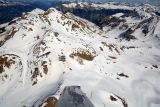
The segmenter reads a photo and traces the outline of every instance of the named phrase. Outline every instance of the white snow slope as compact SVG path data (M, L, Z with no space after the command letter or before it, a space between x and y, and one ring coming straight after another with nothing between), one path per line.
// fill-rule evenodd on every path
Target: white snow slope
M137 38L129 41L118 36L127 29L119 29L123 23L114 28L107 26L104 29L105 31L100 30L97 26L85 20L75 16L69 13L63 14L55 9L53 8L46 11L36 9L29 13L23 15L22 17L13 20L17 21L9 25L4 25L0 27L5 27L5 31L0 34L0 107L30 107L34 105L36 107L42 104L43 100L50 96L54 96L58 99L65 86L79 85L95 107L160 107L160 29L160 21L158 16L152 15L145 18L147 19L137 19L130 17L125 17L127 21L123 22L135 30L131 33ZM147 25L149 28L149 32L146 36L142 33L143 25ZM151 21L143 23L141 27L136 25L151 17L153 17ZM113 15L119 17L121 15Z

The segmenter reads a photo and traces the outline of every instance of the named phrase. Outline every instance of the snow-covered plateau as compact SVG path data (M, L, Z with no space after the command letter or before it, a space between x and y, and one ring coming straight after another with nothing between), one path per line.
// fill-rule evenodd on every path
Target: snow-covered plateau
M160 107L160 29L160 17L155 14L153 9L150 7L144 11L144 7L140 7L134 8L135 7L124 6L125 9L136 11L138 15L136 16L130 14L118 13L111 16L107 16L104 21L105 25L101 28L95 24L77 16L71 13L63 13L54 8L51 8L46 11L38 9L25 13L20 17L16 18L9 22L0 26L0 107L50 107L54 107L60 96L66 86L80 86L82 90L95 107ZM111 9L113 7L117 9L118 7L113 4L105 4L100 6ZM96 4L92 4L95 8L96 8ZM75 4L71 4L70 6L75 6ZM67 7L67 4L63 5Z

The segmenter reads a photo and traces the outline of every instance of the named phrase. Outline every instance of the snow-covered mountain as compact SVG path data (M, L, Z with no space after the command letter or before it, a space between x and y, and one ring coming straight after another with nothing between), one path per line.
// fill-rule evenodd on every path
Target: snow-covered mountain
M18 1L20 0L0 0L0 4L1 8L3 6L12 6L19 5L23 5L25 4L20 1L22 0Z
M130 14L118 13L110 16L106 16L103 20L105 24L100 27L90 22L71 13L63 13L54 8L51 8L46 11L36 9L17 18L7 23L0 26L0 102L0 106L5 107L43 107L51 105L57 107L55 103L59 101L59 97L63 95L63 91L66 86L80 86L82 90L95 107L160 107L160 53L160 17L155 14L154 11L143 11L143 7L136 8L125 6L125 8L135 11L137 15Z

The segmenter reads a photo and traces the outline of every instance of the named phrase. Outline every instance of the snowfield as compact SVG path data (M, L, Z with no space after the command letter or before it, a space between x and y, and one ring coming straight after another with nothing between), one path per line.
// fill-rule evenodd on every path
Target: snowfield
M125 21L121 21L120 23L113 27L114 22L109 25L104 27L103 30L94 24L84 19L77 17L70 13L64 14L53 8L51 8L46 11L36 9L31 12L24 14L20 17L15 19L11 22L0 26L0 103L0 107L41 107L45 106L45 100L49 97L53 97L58 100L61 94L66 86L80 86L82 90L93 104L96 107L160 107L160 28L160 18L150 11L147 13L138 8L137 11L144 17L140 18L136 18L131 16L125 16L121 13L113 15L109 18L117 17L117 19L125 19ZM75 4L70 5L75 7Z

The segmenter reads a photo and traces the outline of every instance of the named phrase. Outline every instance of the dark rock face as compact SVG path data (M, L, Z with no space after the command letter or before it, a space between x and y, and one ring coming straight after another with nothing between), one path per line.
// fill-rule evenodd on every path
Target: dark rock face
M128 30L119 35L120 38L124 38L129 41L132 39L136 39L136 37L131 34L136 30L132 30L130 27Z
M82 91L80 87L81 86L67 86L69 87L65 87L65 88L61 95L59 100L56 105L56 107L94 107L94 106L84 93Z
M149 31L148 26L144 26L142 31L145 35L149 33Z
M6 32L5 31L5 27L1 27L3 28L0 28L0 33Z
M150 32L152 32L153 35L153 33L155 28L153 25L152 28L149 28L149 26L151 26L153 22L154 18L155 17L151 17L147 19L146 19L135 25L129 28L124 32L119 35L119 37L125 39L129 41L133 39L137 39L133 34L137 29L141 28L142 29L142 33L146 35L145 36Z
M130 16L135 17L139 17L136 11L129 10L117 9L102 9L104 8L99 9L92 7L88 5L82 8L83 7L78 7L78 6L74 8L69 8L65 7L62 5L61 5L57 7L58 10L64 12L62 13L66 13L69 12L74 14L75 15L88 20L94 23L100 27L103 27L110 24L111 23L113 23L109 26L114 27L118 25L119 25L120 22L124 22L124 20L121 20L114 17L113 18L109 18L107 17L115 14L118 13L122 13L126 14L122 17Z
M100 21L102 22L98 22L101 24L101 27L110 26L112 28L117 27L121 22L125 22L126 20L125 19L121 19L116 17L111 17L107 16Z
M155 12L156 15L160 16L160 12Z
M132 10L134 11L130 11L126 13L122 16L120 16L124 18L125 17L130 17L138 19L142 19L144 17L142 16L139 14L138 14L136 10Z

